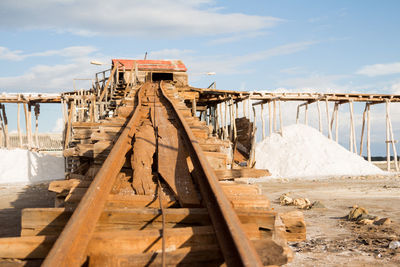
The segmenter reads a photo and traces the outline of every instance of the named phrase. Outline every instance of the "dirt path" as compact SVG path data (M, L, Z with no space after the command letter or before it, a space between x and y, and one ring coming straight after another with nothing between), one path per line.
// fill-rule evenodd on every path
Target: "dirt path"
M271 199L272 207L278 211L286 211L295 209L295 207L281 206L277 200L283 193L291 192L292 196L309 198L311 202L319 200L327 208L321 209L304 210L305 219L307 226L307 242L292 242L291 246L295 254L294 261L287 266L375 266L381 264L387 266L400 266L400 249L395 250L387 249L391 240L400 240L400 178L396 177L388 178L372 178L358 177L353 178L334 179L314 181L298 181L282 182L277 180L260 184L264 193ZM353 205L362 206L368 210L370 214L382 217L389 217L393 223L388 226L360 225L342 218L347 215Z

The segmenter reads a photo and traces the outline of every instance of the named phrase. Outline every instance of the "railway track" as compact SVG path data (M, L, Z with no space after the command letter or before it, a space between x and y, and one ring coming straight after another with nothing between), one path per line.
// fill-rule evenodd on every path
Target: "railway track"
M15 248L0 252L0 258L33 260L43 266L173 266L177 265L244 266L283 265L291 258L291 253L286 244L285 229L276 213L270 210L268 200L253 186L221 183L209 161L221 143L213 143L207 138L201 138L206 127L194 118L179 98L173 84L163 81L156 83L148 82L130 93L133 97L118 108L116 119L102 124L120 126L120 131L114 131L114 135L103 132L92 134L98 142L92 145L92 154L105 159L94 173L92 166L85 170L85 175L76 174L74 179L59 182L58 186L69 189L62 208L26 209L22 216L22 236L11 240L0 239L0 250L13 243ZM102 142L113 143L106 149L96 152L96 145ZM83 146L76 146L71 153L86 154L81 151Z

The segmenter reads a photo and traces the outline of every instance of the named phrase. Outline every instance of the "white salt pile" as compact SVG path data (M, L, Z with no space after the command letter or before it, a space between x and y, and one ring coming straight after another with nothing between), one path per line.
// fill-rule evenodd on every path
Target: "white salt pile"
M64 177L64 161L63 157L59 157L41 154L38 153L20 149L9 150L5 149L0 149L0 184L9 183L31 183L48 180L63 179Z
M340 145L326 137L317 130L311 127L300 124L295 124L283 128L283 135L276 133L257 144L255 152L256 154L256 168L269 170L273 177L294 178L298 177L311 178L329 176L337 176L348 175L352 176L365 175L384 174L385 172L354 153L352 153Z

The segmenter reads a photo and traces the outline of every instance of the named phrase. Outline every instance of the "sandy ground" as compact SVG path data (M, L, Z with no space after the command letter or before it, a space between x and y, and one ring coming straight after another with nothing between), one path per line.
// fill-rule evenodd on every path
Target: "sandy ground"
M286 266L372 266L380 265L387 266L400 266L400 249L392 250L387 247L391 240L400 240L400 177L394 177L354 177L352 178L340 178L311 181L292 181L272 180L267 183L260 183L263 193L270 198L272 207L278 211L289 211L297 208L290 206L281 206L277 200L282 193L290 193L295 197L306 197L313 201L320 201L327 208L319 209L303 210L307 227L307 240L303 242L291 242L290 245L294 252L294 260ZM53 207L54 193L47 191L48 183L42 183L28 186L22 185L0 185L0 233L0 237L19 236L21 208L29 207ZM389 226L361 225L346 220L342 217L347 215L353 205L358 205L367 209L369 213L381 217L389 217L393 222Z
M394 250L388 248L389 243L394 240L400 240L400 177L344 177L313 181L285 181L271 180L271 182L260 184L264 193L270 198L272 207L278 211L289 211L297 208L290 206L280 206L278 199L284 193L289 193L294 197L307 197L311 202L319 201L327 208L304 210L304 215L307 226L307 240L303 242L291 242L290 246L294 252L294 261L286 266L375 266L379 265L390 266L400 266L400 249ZM384 218L388 217L393 221L389 226L361 225L347 220L343 217L348 214L353 205L357 205L366 208L370 214Z

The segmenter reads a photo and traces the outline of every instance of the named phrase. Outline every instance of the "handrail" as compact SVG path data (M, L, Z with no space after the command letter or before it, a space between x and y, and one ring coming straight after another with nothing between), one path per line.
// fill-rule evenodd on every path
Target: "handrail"
M172 110L178 119L177 122L181 125L184 130L182 136L185 140L194 166L194 170L197 174L195 178L199 187L202 198L208 210L211 221L214 226L216 236L225 260L228 266L263 266L258 254L243 230L239 219L232 206L221 187L214 171L210 165L192 131L174 103L167 96L163 88L163 81L160 81L160 88L164 97L172 107Z
M81 266L85 259L86 248L95 229L95 226L99 218L107 200L107 196L110 192L116 178L125 161L125 155L131 148L131 141L136 130L136 125L140 119L140 110L142 89L140 88L137 96L138 100L138 104L129 121L111 151L109 155L102 166L62 232L50 251L42 265L46 267L61 266Z
M114 66L108 79L106 85L103 89L103 91L100 96L99 99L100 102L102 102L104 98L106 91L107 91L113 76L114 76L115 73L118 68L118 64L114 65Z

